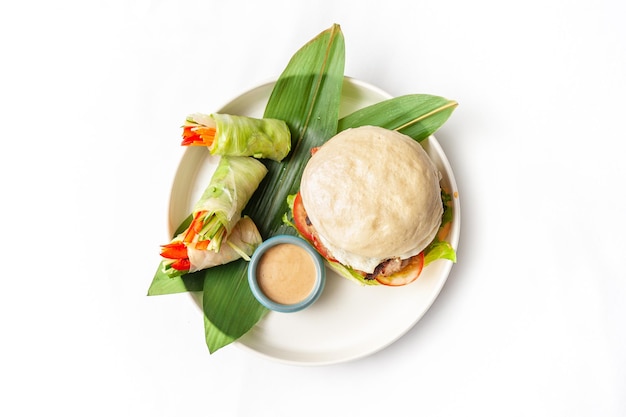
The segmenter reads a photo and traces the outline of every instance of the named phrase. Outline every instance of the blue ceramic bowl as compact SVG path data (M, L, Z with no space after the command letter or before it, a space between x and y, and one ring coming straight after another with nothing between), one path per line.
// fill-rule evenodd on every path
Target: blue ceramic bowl
M319 254L306 240L295 236L287 235L277 235L265 241L256 249L251 258L248 268L248 279L251 291L260 303L269 309L279 312L288 313L300 311L308 307L316 301L322 293L325 283L326 275L326 271L323 258ZM312 260L315 267L315 281L312 290L305 298L298 302L291 304L285 304L274 301L265 294L259 285L257 278L257 272L260 260L267 251L273 247L282 244L294 244L305 250Z

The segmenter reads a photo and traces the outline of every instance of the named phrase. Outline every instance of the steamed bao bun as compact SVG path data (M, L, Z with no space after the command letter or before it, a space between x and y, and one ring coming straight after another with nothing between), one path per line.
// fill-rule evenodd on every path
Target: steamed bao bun
M379 263L392 258L405 259L418 254L434 239L440 225L443 211L440 187L441 174L418 142L401 133L373 126L364 126L343 131L329 140L312 156L303 173L300 190L302 202L310 221L317 231L321 241L340 263L371 274Z

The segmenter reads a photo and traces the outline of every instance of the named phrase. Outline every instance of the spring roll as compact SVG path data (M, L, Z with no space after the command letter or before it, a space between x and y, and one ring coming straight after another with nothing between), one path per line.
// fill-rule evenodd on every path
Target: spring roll
M209 115L197 113L188 116L183 127L183 146L207 146L212 155L248 156L259 158L263 158L280 161L287 156L291 148L291 136L289 128L284 121L275 119L261 119L242 116L214 113Z
M188 228L178 235L168 245L163 245L161 255L165 258L173 261L167 266L178 271L191 271L191 258L188 249L218 253L224 247L223 242L227 240L240 220L242 211L268 171L263 163L251 157L229 156L222 156L208 186L194 206L192 214L192 220ZM193 259L200 259L199 255L194 252Z
M182 240L182 234L167 245L164 245L161 254L165 259L162 263L163 270L168 276L173 277L225 264L241 258L248 260L254 251L262 242L262 238L256 226L250 217L244 215L236 224L218 252L211 250L196 248L195 244L185 244Z
M244 259L249 260L249 258L262 241L261 236L256 226L250 217L244 216L239 220L226 240L218 252L196 249L192 246L187 247L187 251L190 262L190 266L189 273L219 265L225 264L243 257Z

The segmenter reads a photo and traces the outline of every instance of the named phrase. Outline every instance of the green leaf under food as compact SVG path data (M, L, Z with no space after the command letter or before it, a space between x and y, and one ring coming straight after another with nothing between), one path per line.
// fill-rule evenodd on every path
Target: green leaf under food
M247 262L234 262L206 270L202 300L204 312L210 312L204 316L206 342L210 353L213 353L222 347L228 345L244 334L266 314L268 310L259 303L250 290L246 274L240 275L240 269L247 270Z
M335 25L307 44L294 55L279 78L272 92L263 117L285 120L292 132L292 152L282 164L268 162L269 173L256 194L261 198L254 199L249 203L245 211L249 213L258 213L261 218L255 220L261 234L264 238L281 233L292 233L282 224L282 216L287 210L286 200L288 195L292 194L299 189L301 175L310 157L311 149L321 145L336 133L337 129L340 101L344 75L345 47L343 35L338 25Z
M210 353L214 353L218 349L231 343L236 339L223 333L220 329L214 326L208 318L204 314L204 319L205 335L206 343Z
M155 274L151 284L148 290L148 296L162 295L179 293L191 291L203 291L203 281L204 275L203 271L200 271L175 277L171 277L166 274L163 269L163 262L161 262Z
M437 96L424 94L411 94L385 100L356 111L340 119L338 125L338 132L351 128L367 125L373 125L399 131L420 142L435 132L444 124L458 104L456 101Z
M148 290L148 296L172 294L190 291L202 291L203 285L203 275L201 271L191 274L187 274L182 276L172 277L169 276L165 273L162 261L159 265ZM176 236L186 230L192 220L192 215L190 214L178 227L173 235Z
M344 38L338 25L333 25L302 47L291 59L276 84L266 106L264 117L284 120L290 128L292 139L292 151L282 162L264 161L268 169L268 173L243 212L253 219L264 239L283 233L295 234L292 230L282 224L282 216L287 211L286 197L298 189L302 172L310 156L311 148L321 145L336 133L337 127L345 58ZM207 271L203 290L203 306L205 317L205 333L207 345L211 353L239 338L253 327L268 311L253 296L247 281L247 262L240 260Z

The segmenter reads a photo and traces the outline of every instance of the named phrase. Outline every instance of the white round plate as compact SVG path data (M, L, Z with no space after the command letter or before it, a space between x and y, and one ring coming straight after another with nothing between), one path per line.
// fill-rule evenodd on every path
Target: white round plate
M417 281L403 287L360 286L328 270L325 290L316 303L304 311L293 313L281 313L271 312L234 344L269 359L285 363L301 365L325 365L350 361L367 356L388 346L401 337L418 322L435 300L447 279L453 263L446 260L438 260L427 266ZM194 204L200 196L215 169L218 158L210 155L207 149L200 147L189 147L184 152L173 182L169 211L169 236L173 234L176 228L191 211ZM451 167L441 147L432 135L421 143L442 173L442 183L453 195L453 217L449 241L456 250L460 231L460 211L457 187ZM366 83L346 77L343 85L340 117L366 106L391 97L390 95ZM261 117L275 82L268 82L241 94L217 112ZM201 294L191 293L192 299L201 308Z

